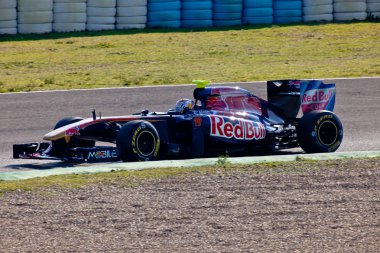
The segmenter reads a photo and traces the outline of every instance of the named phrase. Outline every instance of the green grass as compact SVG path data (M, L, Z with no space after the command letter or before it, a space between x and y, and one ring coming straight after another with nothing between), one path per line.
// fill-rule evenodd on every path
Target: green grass
M291 162L270 162L257 164L243 165L232 164L226 160L225 162L218 162L213 166L209 166L185 168L161 168L132 171L117 171L106 173L82 174L73 174L52 176L28 179L28 180L0 181L0 196L5 193L17 190L39 192L49 193L49 188L72 189L84 187L95 184L116 185L127 187L135 187L153 181L167 178L196 176L212 174L222 176L240 172L247 173L288 173L290 172L301 173L307 170L320 170L330 166L341 166L342 161L337 160L321 161L316 161L306 160ZM361 161L365 162L378 161L380 158L366 159L345 159L346 163Z
M179 177L193 175L198 175L210 173L213 174L218 173L222 174L231 171L238 171L244 168L240 165L232 165L229 163L224 163L223 166L218 165L205 167L183 168L162 168L132 171L116 171L108 173L82 174L73 174L52 176L28 179L26 180L4 181L0 181L0 196L4 193L17 190L28 191L37 191L46 189L50 187L69 189L84 187L93 184L106 184L121 185L129 187L134 187L151 180L158 180L169 177ZM256 172L277 167L279 163L268 163L264 164L259 164L251 171Z
M52 176L35 178L25 180L5 181L0 181L0 196L6 192L17 190L30 191L34 191L45 188L50 187L69 188L67 189L83 187L87 185L99 183L110 184L120 184L131 187L136 186L145 181L154 180L171 176L176 176L185 175L191 172L191 169L161 168L159 169L151 170L129 171L116 171L108 173L80 174L73 174Z
M250 165L234 165L226 160L222 163L218 162L213 166L209 166L185 168L162 168L133 171L116 171L105 173L83 174L71 174L34 178L25 180L3 181L0 180L0 196L4 193L17 190L38 192L39 191L44 191L50 187L68 189L78 188L93 184L97 184L120 185L128 187L134 187L153 180L158 180L171 177L197 176L207 174L217 174L222 175L230 172L249 171L252 173L258 173L275 169L281 167L282 171L289 169L302 168L306 163L310 166L317 163L315 161L289 162L284 163L272 162Z
M161 168L160 169L132 171L116 171L108 173L82 174L73 174L53 176L34 178L25 180L5 181L0 181L0 196L6 192L18 190L29 191L34 191L50 187L67 188L67 189L83 187L87 185L103 183L106 184L115 184L129 186L131 187L140 185L142 181L157 180L161 178L179 176L183 176L192 172L193 171L213 171L215 168L207 169L195 169Z
M194 30L152 30L130 31L113 31L94 33L65 33L59 34L0 37L0 92L103 87L188 83L193 79L208 79L214 82L264 80L282 78L309 78L375 76L380 76L380 21L332 24L311 24L260 26L224 29Z

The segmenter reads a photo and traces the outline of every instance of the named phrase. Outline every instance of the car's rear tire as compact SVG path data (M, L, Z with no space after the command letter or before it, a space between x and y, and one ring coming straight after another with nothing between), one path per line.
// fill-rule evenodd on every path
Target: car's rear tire
M58 139L60 140L52 141L52 151L51 155L56 157L63 158L64 158L65 155L68 147L92 147L96 146L94 141L75 139L71 139L68 144L64 139ZM69 118L64 118L58 121L55 126L54 129L58 129L59 128L79 121L83 119L84 118L76 117L67 117Z
M313 111L304 115L299 122L297 128L297 132L298 140L299 144L304 151L308 153L316 153L333 152L337 150L341 144L343 137L343 127L341 122L337 116L333 113L329 111Z
M154 160L158 157L160 146L160 140L159 135L157 131L153 125L149 122L145 121L132 121L127 123L119 130L116 143L119 150L120 157L122 161L149 161Z

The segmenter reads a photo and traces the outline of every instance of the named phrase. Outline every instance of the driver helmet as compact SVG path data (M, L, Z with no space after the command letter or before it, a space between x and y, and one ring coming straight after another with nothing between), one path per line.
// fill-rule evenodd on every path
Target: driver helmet
M193 109L195 104L194 103L192 100L188 99L181 99L177 101L174 109L176 112L183 113L188 110L192 110Z

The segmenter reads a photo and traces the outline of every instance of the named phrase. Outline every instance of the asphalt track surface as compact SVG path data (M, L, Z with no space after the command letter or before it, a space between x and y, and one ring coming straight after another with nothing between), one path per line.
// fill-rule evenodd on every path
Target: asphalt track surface
M158 86L138 88L127 88L105 89L62 91L0 94L0 171L8 171L36 169L47 169L62 164L57 162L29 160L17 160L11 159L12 153L12 144L19 143L37 142L42 140L42 136L51 130L57 121L64 117L78 116L83 117L90 117L93 107L104 116L111 116L126 115L138 112L142 109L148 109L152 111L166 111L174 106L175 102L180 98L191 98L195 85L182 85L180 86ZM347 151L380 151L380 78L364 78L362 79L348 79L326 80L326 82L335 82L337 89L337 97L334 111L342 121L344 129L344 137L343 142L338 152ZM232 84L248 89L258 96L266 99L266 86L265 82ZM290 152L296 153L303 152L299 149L294 149Z

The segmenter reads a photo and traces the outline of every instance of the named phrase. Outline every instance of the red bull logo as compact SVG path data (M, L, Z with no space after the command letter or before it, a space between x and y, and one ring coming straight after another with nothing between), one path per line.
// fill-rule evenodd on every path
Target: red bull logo
M195 127L200 127L202 124L202 117L194 117L194 123Z
M301 106L303 114L316 110L326 110L333 111L335 102L335 84L324 84L322 81L315 80L311 81L307 81L301 82L300 90L301 98Z
M243 120L237 120L236 124L230 123L232 122L227 121L222 117L214 115L209 115L211 126L210 135L213 136L226 138L231 139L229 138L234 138L238 140L258 140L266 138L266 131L264 125L260 123Z
M65 132L65 136L69 136L71 137L76 135L80 135L79 131L80 129L79 127L75 127L73 128L67 129Z
M334 89L329 88L331 89L319 89L306 91L304 95L303 93L302 100L302 104L308 104L321 103L325 103L329 101L333 97L334 93Z

